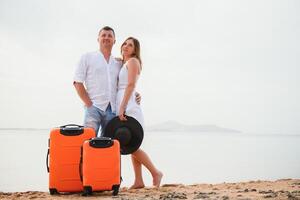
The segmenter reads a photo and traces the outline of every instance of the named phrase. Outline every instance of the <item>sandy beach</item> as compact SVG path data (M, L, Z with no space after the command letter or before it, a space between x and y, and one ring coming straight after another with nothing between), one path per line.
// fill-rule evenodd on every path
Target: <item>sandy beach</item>
M282 179L274 181L261 181L261 180L245 182L233 183L207 184L196 184L192 185L174 184L165 184L158 188L147 187L142 189L129 190L124 187L120 190L120 194L115 197L111 196L111 192L101 192L93 193L93 195L88 197L84 197L79 194L63 194L51 196L49 193L36 191L20 192L16 192L10 193L0 192L0 199L44 199L48 200L61 199L59 200L68 199L72 199L76 200L83 199L100 199L131 200L146 199L150 200L159 199L163 200L180 199L219 199L223 200L234 199L240 200L261 199L271 199L282 200L286 199L291 200L300 200L300 179Z

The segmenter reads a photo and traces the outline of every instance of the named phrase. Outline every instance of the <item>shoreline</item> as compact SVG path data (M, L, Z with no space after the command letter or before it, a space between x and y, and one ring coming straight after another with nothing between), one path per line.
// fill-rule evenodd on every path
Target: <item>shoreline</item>
M235 199L243 200L258 199L274 199L300 200L300 179L280 179L275 181L264 181L260 180L254 181L231 183L205 184L206 183L200 184L187 185L179 184L164 184L159 188L147 187L140 189L129 190L125 187L122 187L118 195L113 197L111 191L101 192L94 192L92 196L86 197L81 196L81 193L69 194L51 195L47 192L34 191L20 192L0 192L0 199L5 199L9 200L16 199L44 199L48 200L61 199L61 200L68 199L76 200L83 199L99 199L130 200L136 200L145 199L152 200L159 199L163 200L180 199L220 199L224 200Z

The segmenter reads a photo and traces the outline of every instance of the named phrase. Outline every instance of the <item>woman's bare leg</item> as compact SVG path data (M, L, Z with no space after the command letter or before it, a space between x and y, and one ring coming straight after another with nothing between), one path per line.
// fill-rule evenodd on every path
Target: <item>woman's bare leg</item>
M157 187L159 187L161 182L161 180L163 176L162 172L161 172L157 169L156 168L149 157L143 150L139 149L132 154L132 155L139 163L144 165L150 172L153 178L153 185Z
M134 155L131 155L131 158L134 170L135 177L134 184L128 189L134 189L143 188L145 187L142 176L142 164L136 159Z

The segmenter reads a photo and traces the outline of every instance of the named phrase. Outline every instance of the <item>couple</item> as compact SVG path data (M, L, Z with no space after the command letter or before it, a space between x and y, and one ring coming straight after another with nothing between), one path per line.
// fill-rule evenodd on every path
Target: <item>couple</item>
M99 30L98 36L99 50L94 52L87 53L82 56L76 69L73 83L79 96L85 105L85 109L84 126L94 128L97 135L100 128L102 136L105 128L109 121L117 115L119 116L120 120L126 120L125 114L135 118L143 127L143 115L139 103L140 99L140 95L134 91L141 71L140 45L138 40L132 37L127 38L121 47L122 60L114 58L111 54L112 48L115 42L115 31L110 27L106 26ZM136 189L145 187L142 175L142 164L150 171L153 178L153 185L159 187L163 175L154 165L146 153L140 149L131 154L132 163L134 168L135 180L130 189Z

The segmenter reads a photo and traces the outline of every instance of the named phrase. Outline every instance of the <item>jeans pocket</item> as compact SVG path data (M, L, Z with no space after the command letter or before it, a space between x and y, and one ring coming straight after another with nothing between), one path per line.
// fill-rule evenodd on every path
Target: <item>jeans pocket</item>
M90 111L93 110L94 106L92 105L88 107L86 106L84 106L84 108L86 111Z

